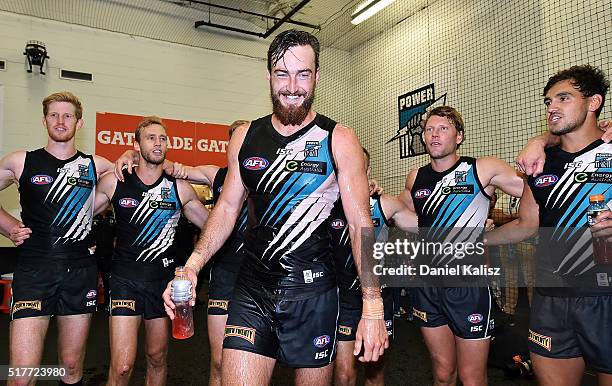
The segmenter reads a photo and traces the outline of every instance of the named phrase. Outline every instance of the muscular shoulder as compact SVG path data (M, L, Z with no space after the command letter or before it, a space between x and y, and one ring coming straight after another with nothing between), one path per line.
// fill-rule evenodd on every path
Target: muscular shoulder
M412 188L416 179L418 173L418 169L411 169L406 178L405 187L405 189L412 190Z

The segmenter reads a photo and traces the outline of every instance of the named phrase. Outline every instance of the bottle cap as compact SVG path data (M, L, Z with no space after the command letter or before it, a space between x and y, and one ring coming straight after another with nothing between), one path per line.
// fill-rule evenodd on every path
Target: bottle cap
M591 195L589 198L589 202L594 202L603 201L605 200L605 196L601 194L597 194L599 195Z
M180 274L184 274L185 273L185 269L184 266L177 266L175 269L175 276Z

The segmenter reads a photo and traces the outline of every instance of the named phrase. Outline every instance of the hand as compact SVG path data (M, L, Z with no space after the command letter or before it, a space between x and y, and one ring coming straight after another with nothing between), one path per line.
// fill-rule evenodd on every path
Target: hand
M377 181L373 179L370 179L369 182L369 193L371 197L374 193L375 193L379 195L382 195L384 191L384 189L378 185Z
M19 246L29 237L32 232L30 228L26 227L20 222L14 226L9 232L9 239L13 242L15 246Z
M485 228L485 232L487 232L493 230L495 227L494 220L489 218L489 219L486 220Z
M602 136L602 140L607 143L609 143L612 139L612 119L605 119L607 120L602 120L598 122L598 126L600 130L604 131L604 133Z
M178 179L187 179L188 176L187 169L184 165L178 162L173 162L175 163L170 162L170 166L167 170L165 169L166 173L169 174Z
M543 172L546 156L544 151L546 144L542 139L537 137L530 139L525 147L518 155L515 162L520 171L532 176L536 177Z
M595 219L596 223L591 228L592 235L595 239L595 237L605 237L607 242L612 242L612 221L608 221L612 218L612 213L609 209L600 213Z
M138 165L134 163L134 158L139 159L138 153L134 150L127 150L116 160L115 164L114 173L116 177L119 181L124 182L123 172L122 171L125 166L128 173L131 174L135 165L136 166Z
M359 362L375 362L384 354L384 350L389 347L388 333L387 332L384 319L361 319L357 328L355 344L353 354L356 356L360 355L363 345L363 355L358 357Z
M175 315L174 311L176 307L171 297L172 289L172 281L170 281L167 286L162 295L164 303L164 307L166 312L172 321L174 319ZM192 286L192 297L190 303L192 307L196 304L196 299L197 273L190 267L186 266L185 269L188 278L191 282Z

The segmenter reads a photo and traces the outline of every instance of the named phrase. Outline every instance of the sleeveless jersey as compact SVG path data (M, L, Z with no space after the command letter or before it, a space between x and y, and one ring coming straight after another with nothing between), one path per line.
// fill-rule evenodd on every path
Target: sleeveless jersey
M332 154L331 138L336 122L318 114L312 122L291 136L282 136L272 126L271 115L252 122L239 153L240 169L242 180L248 192L247 202L248 216L245 238L245 258L240 280L252 288L261 289L262 296L302 299L314 296L318 293L329 290L336 285L330 239L327 221L334 204L340 196Z
M242 208L231 235L226 242L216 254L213 258L214 264L223 267L223 269L233 272L238 272L242 263L242 250L244 242L243 234L246 228L247 211L245 202ZM219 198L228 171L227 167L220 168L216 174L212 185L213 201L215 204Z
M539 206L539 226L551 228L552 237L540 237L539 251L538 256L547 255L548 259L538 259L538 263L547 265L540 267L564 284L573 288L538 288L539 292L549 296L580 296L612 293L612 266L595 265L593 257L592 236L588 229L587 214L590 195L603 194L606 202L610 202L612 198L612 144L605 144L602 140L598 140L576 153L567 153L558 146L546 149L546 159L543 173L535 178L529 177L528 182L534 197ZM584 283L586 288L577 288L579 283ZM553 256L545 251L555 251Z
M475 241L476 236L481 235L488 216L490 198L482 186L476 170L476 159L469 157L460 157L456 164L446 171L436 172L430 164L419 168L411 193L418 219L419 232L425 239L447 242L460 242ZM442 266L456 260L455 255L436 256L430 264Z
M353 258L348 225L342 206L340 199L333 208L329 223L332 242L338 287L342 290L351 290L360 291L360 281L358 277L356 267ZM389 224L382 208L381 199L379 195L370 196L370 211L373 224L375 237L379 241L386 240Z
M93 157L77 151L75 155L65 160L57 159L43 148L26 153L23 172L19 180L19 188L22 220L25 226L32 229L32 235L19 247L21 256L27 259L46 258L81 258L89 256L88 247L93 244L90 234L92 224L94 196L97 176Z
M181 214L182 205L180 201L175 178L164 173L155 183L146 186L135 173L129 174L124 172L125 182L117 181L117 185L111 201L115 212L117 241L113 262L113 272L129 279L141 280L160 280L173 275L175 264L175 251L174 240L176 228Z

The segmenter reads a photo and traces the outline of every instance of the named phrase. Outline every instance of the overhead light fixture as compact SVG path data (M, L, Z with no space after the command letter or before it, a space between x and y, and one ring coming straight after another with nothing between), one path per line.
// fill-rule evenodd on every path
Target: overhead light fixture
M372 16L395 1L396 0L367 0L356 8L356 9L351 16L351 23L356 25L364 21Z

